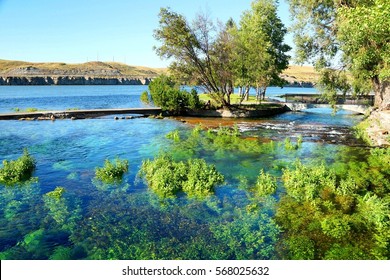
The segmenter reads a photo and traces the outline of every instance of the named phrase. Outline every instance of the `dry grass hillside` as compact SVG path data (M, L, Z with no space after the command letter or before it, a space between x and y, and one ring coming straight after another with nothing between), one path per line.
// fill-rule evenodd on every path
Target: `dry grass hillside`
M316 83L318 79L319 75L312 66L304 66L290 65L283 73L281 76L286 80L289 82L299 81L302 82L307 82Z
M164 69L143 67L141 66L130 66L125 64L113 62L90 62L79 64L55 63L35 63L19 61L0 60L0 75L17 76L52 76L61 75L84 76L125 76L144 77L153 78L166 70Z
M0 76L61 76L65 75L72 76L88 76L103 77L110 76L145 77L152 78L168 70L164 68L151 68L139 66L132 66L121 63L111 62L98 62L98 61L79 64L55 63L35 63L20 61L0 60ZM312 66L299 66L293 65L283 72L282 77L289 82L310 82L315 83L318 77L318 75Z

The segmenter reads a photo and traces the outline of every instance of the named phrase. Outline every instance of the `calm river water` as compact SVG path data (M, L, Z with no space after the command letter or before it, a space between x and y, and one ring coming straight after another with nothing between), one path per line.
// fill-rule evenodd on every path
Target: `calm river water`
M358 116L342 111L333 116L329 108L299 113L288 113L267 119L234 120L186 118L184 123L180 120L139 118L115 121L112 116L97 119L44 121L0 121L0 160L17 159L26 147L37 161L37 168L33 175L39 181L12 187L0 186L0 259L199 259L254 258L248 250L236 253L242 249L239 241L234 245L226 241L227 235L240 240L243 228L259 227L272 233L272 217L278 194L264 203L260 215L250 215L246 210L253 202L248 190L242 187L243 182L253 184L261 168L277 176L281 176L281 169L299 158L304 162L323 161L330 164L340 159L337 152L342 151L356 158L365 151L358 147L361 143L352 136L350 128L362 119ZM0 87L0 112L11 112L13 108L63 109L145 107L138 99L147 86L31 86L26 87ZM142 161L156 156L161 150L180 153L179 157L200 157L215 165L225 177L225 184L218 187L214 196L201 200L192 200L181 194L177 199L162 200L155 196L137 176ZM173 149L174 143L164 136L175 129L184 134L200 122L209 127L236 124L246 139L260 143L275 143L274 147L260 153L256 152L232 150L226 151L195 147L187 156L185 147ZM103 165L105 159L113 159L117 156L129 160L129 171L120 185L104 185L94 179L96 167ZM302 147L293 151L287 151L281 144L288 136L292 142L302 136ZM58 186L64 187L66 191L62 199L54 202L44 195ZM310 92L314 89L271 88L269 94L274 96L281 93ZM270 253L263 258L273 258L272 249L276 239L270 238L266 245ZM234 254L231 246L237 247Z

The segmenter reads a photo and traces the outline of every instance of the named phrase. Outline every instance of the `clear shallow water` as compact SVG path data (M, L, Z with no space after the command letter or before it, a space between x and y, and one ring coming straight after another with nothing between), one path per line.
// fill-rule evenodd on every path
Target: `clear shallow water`
M360 117L342 112L334 118L328 110L306 113L287 113L273 118L235 121L245 137L252 141L267 142L271 139L276 141L274 148L262 153L197 149L192 156L204 158L208 163L215 164L218 170L225 175L226 184L216 189L216 195L204 200L187 199L183 194L173 200L160 200L136 177L143 159L155 157L162 149L169 149L174 144L164 136L177 128L182 134L191 129L195 120L187 119L188 124L172 119L136 119L115 121L110 117L100 119L20 122L22 121L0 121L0 159L16 159L26 146L37 161L37 168L34 176L39 178L38 182L18 187L0 186L0 259L83 259L87 258L142 259L159 258L170 259L181 258L185 259L274 258L273 253L260 253L253 255L250 249L239 243L248 228L263 232L268 237L262 248L262 252L271 252L276 240L275 226L271 219L278 194L261 203L261 208L254 214L246 209L255 203L241 179L245 177L249 185L255 181L260 169L280 177L281 170L299 158L304 162L325 160L329 164L339 159L336 153L346 149L355 156L360 156L360 148L349 148L345 146L352 138L347 129L359 121ZM104 185L94 180L95 167L102 166L106 158L112 159L117 156L129 160L130 169L120 185ZM54 98L51 103L60 105L65 100L73 99L69 95L85 100L106 96L110 105L114 107L121 98L126 99L126 87L103 87L96 89L92 87L82 87L82 92L67 87L67 97ZM295 151L286 151L281 143L287 135L294 141L298 135L302 135L304 140L301 148ZM48 200L45 194L60 185L66 189L63 199L57 203ZM143 87L129 88L128 103L138 99ZM50 94L46 87L29 87L44 99ZM206 125L218 122L223 125L225 120L205 120L201 121ZM188 157L188 150L179 148L177 156ZM36 107L41 108L51 105L34 100ZM22 99L26 98L20 92L15 95Z

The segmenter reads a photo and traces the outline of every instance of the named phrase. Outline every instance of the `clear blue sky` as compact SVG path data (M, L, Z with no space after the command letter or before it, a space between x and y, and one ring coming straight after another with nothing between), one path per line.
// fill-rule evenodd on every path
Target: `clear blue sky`
M172 0L13 0L0 0L0 59L17 60L36 62L53 62L80 63L88 61L112 61L123 62L130 65L140 65L154 67L166 67L169 63L160 59L153 50L153 46L158 44L153 37L153 30L158 27L158 15L160 7L170 7L175 11L184 15L191 21L197 12L203 11L209 13L213 19L218 19L224 22L231 17L238 22L243 11L249 9L251 0L198 0L194 1ZM281 0L279 10L281 19L288 25L289 16L288 7L285 2ZM286 42L292 46L290 35Z

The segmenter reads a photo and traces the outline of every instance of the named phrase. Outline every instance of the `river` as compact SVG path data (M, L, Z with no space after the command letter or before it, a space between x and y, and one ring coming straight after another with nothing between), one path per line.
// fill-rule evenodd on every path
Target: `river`
M283 188L265 203L260 216L248 215L246 211L253 203L248 191L241 184L253 184L261 168L280 177L282 169L298 159L304 162L325 162L329 164L348 158L339 159L338 153L342 151L354 157L364 154L364 148L358 147L363 144L354 137L350 129L361 120L360 116L342 110L334 116L329 108L297 113L290 112L270 118L245 120L203 119L194 118L172 119L158 119L142 118L114 120L113 116L94 119L43 121L0 121L0 159L12 160L20 156L26 147L37 162L37 168L33 175L38 181L20 186L8 187L0 185L0 259L169 259L254 258L249 251L243 251L242 255L227 253L226 234L239 237L242 227L256 225L271 233L273 209ZM22 86L18 87L0 87L0 112L9 112L15 109L36 108L42 110L50 110L140 107L144 106L138 99L147 86ZM159 154L163 150L176 154L177 158L202 157L209 163L214 164L225 177L225 184L217 187L216 194L203 200L189 199L184 194L175 199L161 200L136 176L144 159L150 159ZM219 126L236 124L243 138L256 144L276 143L270 151L252 152L250 147L242 150L211 149L205 146L181 147L166 138L166 134L176 130L186 136L197 123L213 129ZM120 185L104 185L94 179L96 167L103 165L105 159L127 158L130 168ZM313 92L314 89L270 88L268 95L273 96L284 93ZM62 200L55 202L48 200L46 194L59 186L66 189ZM287 137L294 143L301 137L302 143L298 149L288 150L283 146ZM274 246L272 237L267 246ZM271 253L263 258L275 258ZM237 248L241 246L237 240Z

